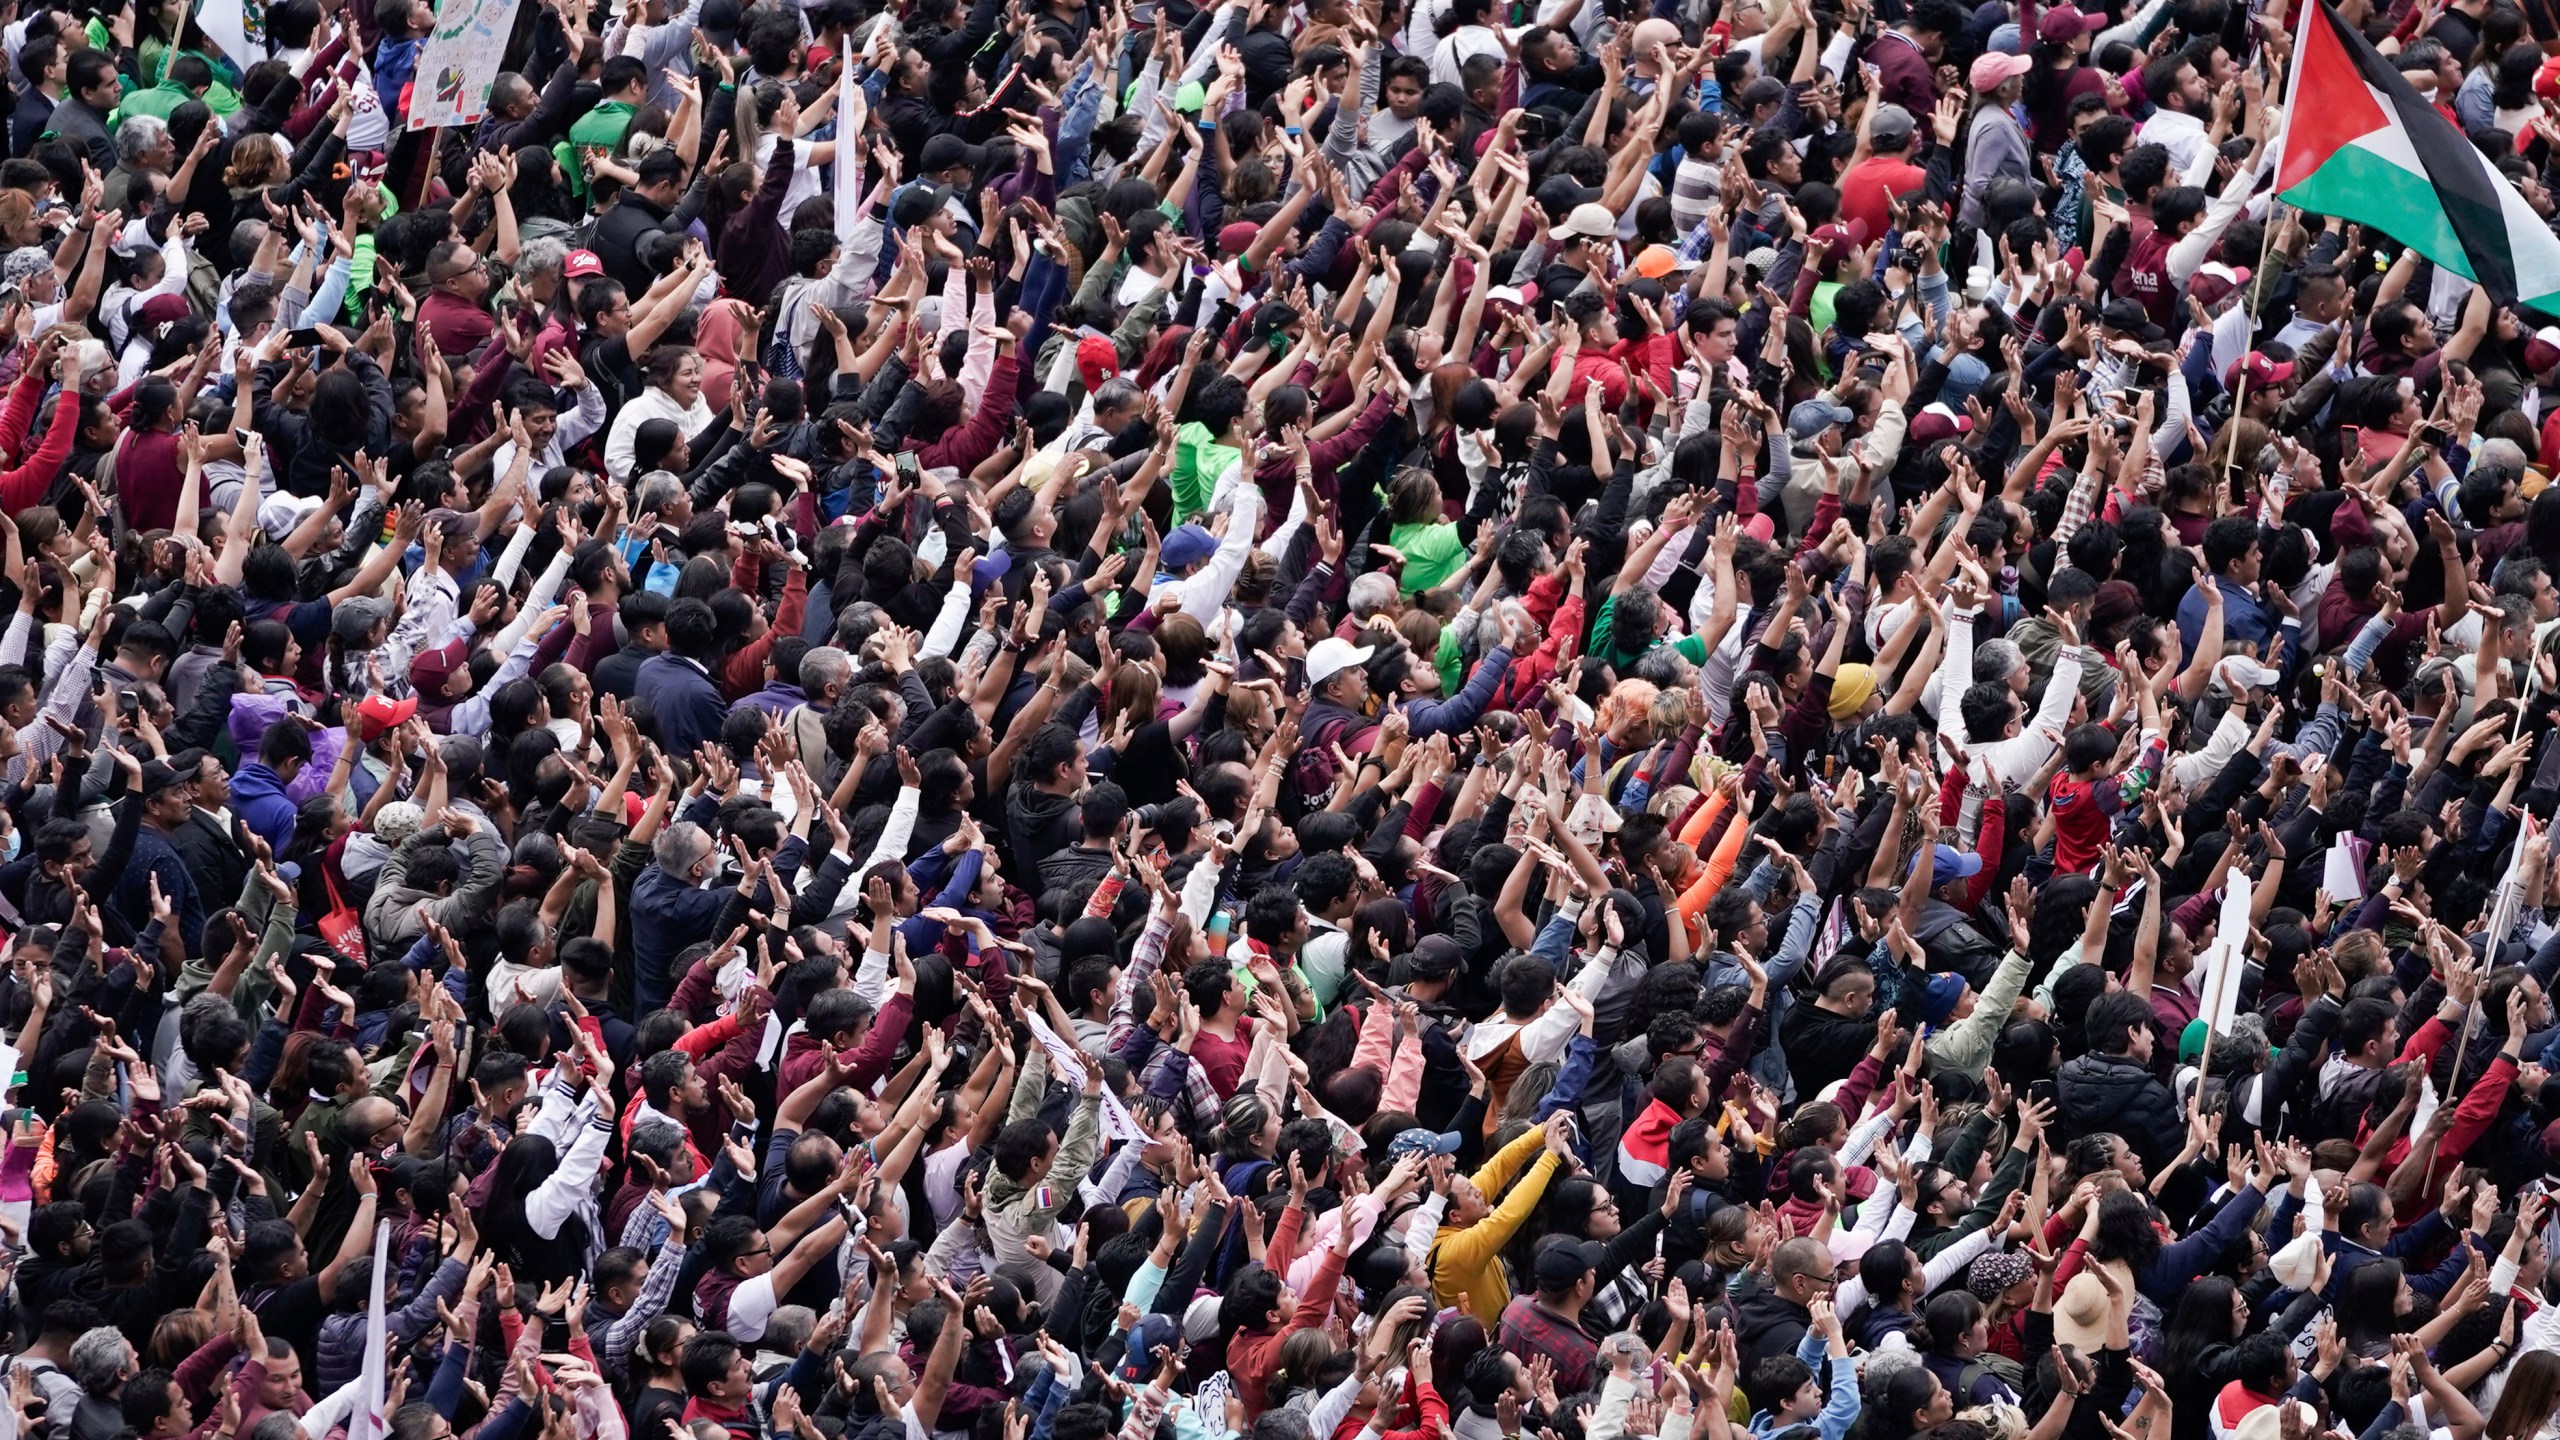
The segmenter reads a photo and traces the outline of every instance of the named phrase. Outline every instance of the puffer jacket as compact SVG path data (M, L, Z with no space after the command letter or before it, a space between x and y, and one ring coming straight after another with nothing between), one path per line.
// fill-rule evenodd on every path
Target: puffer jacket
M2183 1120L2175 1096L2146 1068L2129 1057L2090 1052L2066 1062L2056 1076L2060 1134L2066 1140L2097 1133L2113 1133L2123 1137L2153 1174L2180 1150L2184 1136Z
M318 1388L328 1394L358 1377L363 1368L367 1314L360 1308L327 1316L320 1326L316 1348ZM456 1257L442 1258L432 1276L407 1303L386 1311L387 1328L396 1351L405 1349L438 1320L437 1302L457 1303L468 1266Z

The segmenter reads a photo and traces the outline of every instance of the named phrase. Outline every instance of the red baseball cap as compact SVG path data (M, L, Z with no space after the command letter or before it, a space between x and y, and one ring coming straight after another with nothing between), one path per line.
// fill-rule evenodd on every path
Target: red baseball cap
M415 694L396 700L380 695L367 696L357 707L358 728L361 735L369 738L401 725L415 714L419 702Z
M576 249L568 252L564 265L563 273L566 278L584 278L602 276L604 271L599 258L592 250Z
M2291 362L2275 360L2260 351L2251 351L2230 367L2225 376L2226 388L2237 389L2244 374L2250 390L2265 391L2284 383L2292 377L2297 367Z
M2039 19L2036 32L2038 40L2049 43L2064 43L2102 27L2104 22L2099 18L2085 14L2074 5L2049 9Z
M1973 425L1970 417L1942 403L1933 403L1911 418L1906 439L1912 445L1927 445L1968 433Z
M1119 371L1120 357L1115 341L1103 336L1086 336L1079 340L1075 354L1080 377L1088 393L1099 389L1104 381Z

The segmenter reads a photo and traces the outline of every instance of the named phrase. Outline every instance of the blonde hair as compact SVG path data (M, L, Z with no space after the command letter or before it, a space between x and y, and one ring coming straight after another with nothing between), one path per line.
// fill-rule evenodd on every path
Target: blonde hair
M285 177L289 161L280 141L264 132L252 132L236 142L224 176L225 185L236 192L261 189L279 182Z
M1101 731L1107 735L1124 716L1132 732L1158 718L1162 695L1162 681L1153 666L1141 662L1123 663L1117 672L1112 694L1107 698L1108 710L1100 719Z
M1983 1427L1989 1440L2018 1440L2027 1433L2029 1426L2024 1412L2016 1406L1997 1401L1967 1408L1956 1415L1955 1419L1973 1422Z
M1654 706L1661 692L1649 681L1631 678L1619 682L1601 701L1595 712L1595 730L1605 733L1614 732L1622 722L1635 721L1650 724Z
M1227 725L1241 731L1258 733L1262 726L1272 719L1269 700L1263 690L1238 688L1229 690L1227 697Z
M1649 707L1649 717L1656 736L1677 734L1691 722L1691 713L1686 691L1678 689L1660 690Z

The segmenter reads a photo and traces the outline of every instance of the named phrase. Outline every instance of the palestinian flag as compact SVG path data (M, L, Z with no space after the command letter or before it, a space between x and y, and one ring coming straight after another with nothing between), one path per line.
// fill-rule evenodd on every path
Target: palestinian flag
M2282 199L2303 209L2360 223L2402 242L2437 264L2486 287L2494 298L2560 313L2560 239L2474 146L2324 0L2307 0L2291 64L2285 131L2278 155L2277 190Z
M1636 1187L1649 1188L1663 1182L1668 1176L1668 1139L1682 1121L1681 1114L1657 1097L1639 1116L1635 1124L1622 1134L1616 1161L1620 1177Z

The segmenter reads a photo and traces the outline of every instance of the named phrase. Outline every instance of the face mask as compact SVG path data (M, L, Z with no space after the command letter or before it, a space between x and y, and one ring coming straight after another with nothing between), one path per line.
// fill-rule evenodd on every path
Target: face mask
M0 863L17 858L21 850L22 831L13 828L8 834L4 844L0 844Z

